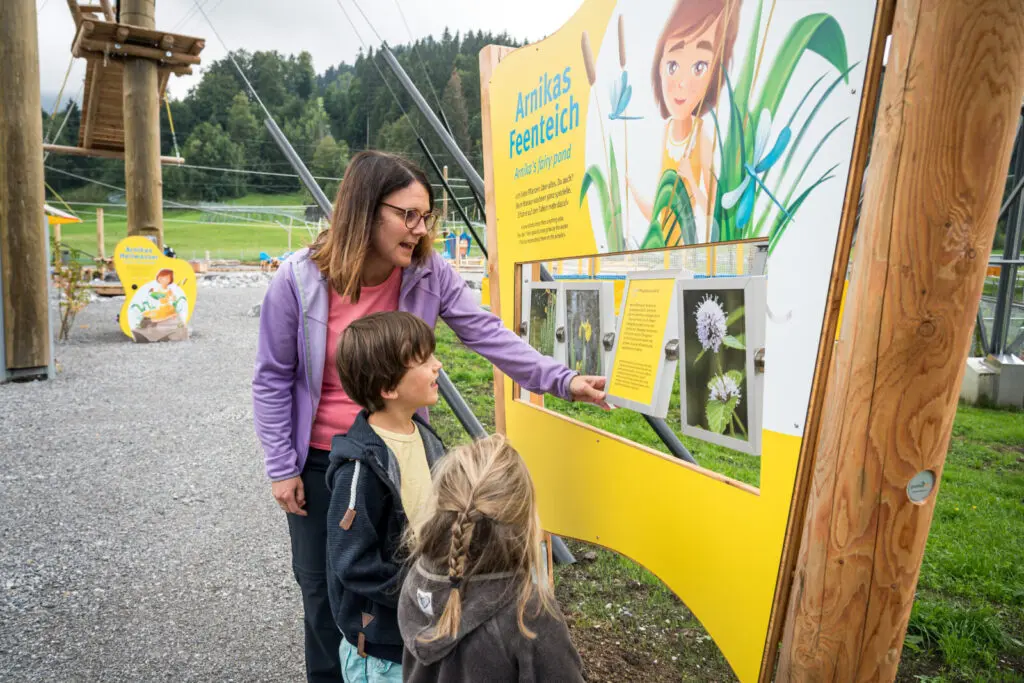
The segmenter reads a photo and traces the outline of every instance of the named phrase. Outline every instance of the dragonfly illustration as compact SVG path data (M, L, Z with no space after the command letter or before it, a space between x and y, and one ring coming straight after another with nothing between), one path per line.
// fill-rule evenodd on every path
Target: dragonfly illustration
M766 155L765 152L771 131L772 121L770 112L765 108L758 121L752 160L758 160L753 166L749 161L743 164L743 177L738 186L722 195L722 207L728 211L737 206L736 225L741 229L749 222L753 212L756 187L760 187L787 218L792 219L791 215L765 185L758 176L770 170L784 152L793 134L788 125L780 132L774 144Z
M612 110L608 117L611 120L636 120L644 118L639 116L627 116L624 113L631 99L632 88L628 81L627 71L624 68L621 73L621 78L619 82L613 83L612 88Z

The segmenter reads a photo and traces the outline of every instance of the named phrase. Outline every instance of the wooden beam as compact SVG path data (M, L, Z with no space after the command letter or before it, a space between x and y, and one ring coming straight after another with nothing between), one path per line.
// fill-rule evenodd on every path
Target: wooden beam
M825 391L833 353L853 235L856 229L859 200L877 112L877 104L887 38L891 33L896 0L878 0L873 31L865 69L865 82L857 124L840 228L833 263L828 300L817 355L818 362L814 373L804 436L777 581L762 664L760 682L767 683L775 667L784 618L786 613L806 510L807 494L813 467ZM737 262L742 263L742 254L737 252Z
M128 235L141 235L155 238L160 249L163 244L162 178L160 160L158 73L156 61L129 56L125 61L123 79L123 104L126 192L128 223ZM123 23L149 29L154 29L155 0L122 0L121 15Z
M82 41L88 38L93 32L95 28L95 24L91 21L83 21L78 27L77 33L73 43L71 51L73 56L77 58L83 57L82 46Z
M125 160L125 153L112 150L76 147L48 144L44 144L43 147L44 152L59 154L66 154L70 155ZM161 156L160 161L162 165L180 165L185 163L185 159L181 157Z
M794 584L786 619L777 681L890 681L895 679L945 459L1005 181L1024 90L1024 17L1019 2L1007 0L899 0L866 186L855 259L842 330L826 392L821 431Z
M80 42L81 49L87 51L110 56L116 56L120 55L152 60L168 64L197 65L201 63L201 57L182 52L165 51L155 48L125 43L118 43L88 38L83 38Z
M82 21L82 15L77 0L65 0L68 6L76 26L76 27L80 25Z
M483 48L479 55L481 98L482 147L484 156L485 176L485 207L486 211L488 256L488 270L491 312L500 317L501 309L496 205L490 106L489 97L491 75L499 62L514 49L510 47L489 45ZM493 378L495 409L495 425L497 433L505 433L505 407L504 376L495 365L493 372Z
M0 147L3 153L0 157L0 260L2 275L0 298L4 355L0 369L29 371L29 376L47 376L51 358L51 337L49 313L47 250L44 210L44 182L41 146L43 138L41 112L36 0L4 0L0 5Z
M99 60L89 60L88 67L90 71L90 84L86 106L84 110L85 116L85 127L82 139L82 143L85 148L90 148L92 144L96 121L99 117L99 112L96 107L97 103L97 95L99 91L98 83L100 80L100 64Z
M100 4L102 5L104 14L107 22L116 22L116 15L114 9L111 4L109 0L100 0Z

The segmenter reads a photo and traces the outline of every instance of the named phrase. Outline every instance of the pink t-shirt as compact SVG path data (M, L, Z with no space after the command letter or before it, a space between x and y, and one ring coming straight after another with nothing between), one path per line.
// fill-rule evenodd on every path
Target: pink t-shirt
M401 269L395 268L389 277L382 284L372 287L362 286L358 303L352 303L347 297L343 297L330 288L329 295L329 311L327 327L327 342L320 402L313 424L310 443L315 448L330 450L333 436L346 433L362 408L350 399L341 386L335 363L335 353L340 336L350 323L359 318L372 313L397 310L401 283Z

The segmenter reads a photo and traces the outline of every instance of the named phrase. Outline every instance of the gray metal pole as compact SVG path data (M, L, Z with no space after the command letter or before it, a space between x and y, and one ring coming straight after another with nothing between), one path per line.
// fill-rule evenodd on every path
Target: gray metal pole
M265 125L277 145L300 178L301 182L312 195L314 200L324 214L329 218L332 212L332 206L330 201L274 120L269 115L265 120Z
M418 89L413 83L385 42L379 51L427 121L448 151L454 158L473 189L481 197L486 197L484 182L452 137L427 103Z
M1009 332L1018 267L1015 263L1005 263L1001 265L996 298L992 333L988 353L995 355L1003 354L1006 350ZM1019 259L1024 218L1024 198L1017 187L1015 197L1011 191L1013 205L1004 202L1004 208L1008 210L1003 256L1003 260L1012 261ZM1019 126L1012 170L1015 180L1019 184L1024 178L1024 138L1023 129Z

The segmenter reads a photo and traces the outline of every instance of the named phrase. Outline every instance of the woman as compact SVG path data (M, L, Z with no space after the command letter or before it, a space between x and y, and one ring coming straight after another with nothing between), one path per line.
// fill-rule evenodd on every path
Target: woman
M253 391L255 427L265 452L265 463L274 498L288 515L294 573L303 595L307 680L314 681L340 680L338 656L340 637L330 612L326 578L326 514L330 496L324 483L332 437L347 431L360 409L343 392L331 356L340 334L352 320L374 312L394 310L410 311L432 326L440 315L466 345L479 353L529 391L604 405L604 378L582 376L540 354L474 302L463 279L432 248L432 229L437 221L430 184L423 172L405 159L384 153L367 151L353 157L340 185L330 228L311 245L288 258L270 283L262 305Z

